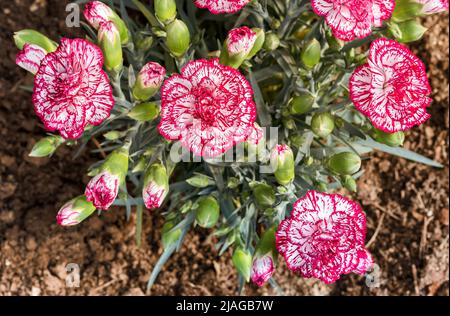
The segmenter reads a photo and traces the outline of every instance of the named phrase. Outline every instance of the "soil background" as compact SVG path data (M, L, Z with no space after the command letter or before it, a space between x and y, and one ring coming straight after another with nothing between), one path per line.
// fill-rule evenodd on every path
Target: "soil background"
M65 229L57 226L55 222L56 212L63 203L72 197L82 193L89 179L84 174L96 156L87 151L79 158L73 159L74 150L62 146L50 160L27 157L31 146L46 133L33 111L30 93L20 89L20 85L32 85L32 77L14 64L17 51L12 40L12 32L26 28L34 28L57 40L61 35L74 36L80 33L79 29L67 29L64 22L66 1L48 0L0 0L0 271L0 295L143 295L150 272L161 252L160 237L161 217L157 212L144 214L144 241L139 249L135 243L133 218L127 223L123 209L113 209L101 217L93 216L78 227ZM430 106L431 120L407 133L405 146L446 165L444 169L436 169L375 152L364 164L366 171L358 184L359 193L354 196L362 204L368 219L367 241L379 267L373 274L379 281L378 288L359 275L346 275L334 285L326 285L313 280L305 280L289 272L284 263L280 261L274 276L286 295L449 295L448 271L449 267L448 134L449 123L448 46L449 33L447 13L428 17L424 21L429 30L421 41L410 46L423 60L427 66L435 102ZM233 295L237 293L237 278L228 253L219 258L207 230L197 229L188 234L181 250L170 259L159 276L150 294L155 295ZM66 287L66 266L70 262L80 266L81 280L79 288ZM249 295L280 294L269 286L259 289L250 284L244 292Z

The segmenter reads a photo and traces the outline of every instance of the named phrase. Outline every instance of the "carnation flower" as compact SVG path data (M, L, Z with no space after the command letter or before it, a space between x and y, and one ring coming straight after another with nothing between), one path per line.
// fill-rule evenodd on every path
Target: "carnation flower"
M92 25L95 29L98 29L100 25L105 22L110 21L115 14L113 10L105 4L99 1L91 1L85 5L85 8L83 12L84 16L91 26Z
M33 97L34 106L36 113L49 131L58 130L63 138L70 139L75 139L81 136L87 124L98 125L108 117L114 105L114 100L112 96L112 89L108 81L108 77L102 69L103 57L101 50L96 46L82 39L69 39L63 38L60 45L56 51L45 56L35 77Z
M353 272L364 274L373 264L372 257L364 247L364 242L366 231L366 223L365 216L358 204L338 194L328 194L315 191L308 191L305 196L296 202L289 217L281 222L276 233L276 246L280 254L282 254L289 268L306 278L316 278L328 283L332 283L339 279L341 275Z
M407 130L426 121L430 116L426 111L432 100L427 96L432 92L428 80L425 67L421 60L414 55L408 48L392 40L382 38L374 41L371 46L367 64L358 67L351 76L349 86L351 99L358 110L369 118L375 127L389 133Z
M166 169L161 163L155 163L150 166L146 172L144 179L143 191L142 194L145 205L147 209L153 209L158 208L161 206L164 199L167 195L169 191L169 182L168 175Z
M350 41L356 38L362 38L366 37L372 33L372 26L381 27L384 20L391 18L395 5L395 0L311 0L313 9L316 14L320 16L324 16L328 24L332 29L335 36L340 39L346 41Z
M251 281L260 287L264 285L272 276L274 272L274 265L272 257L269 255L265 255L261 257L256 257L253 262L251 273Z
M228 33L227 43L228 53L230 56L239 55L247 56L253 47L256 40L256 33L249 28L245 26L233 29Z
M423 4L423 6L421 12L423 14L427 14L425 15L443 12L448 10L449 8L449 0L417 0L417 2Z
M112 174L108 171L105 171L92 178L86 187L85 194L88 201L92 202L97 209L106 210L110 207L116 198L118 193L119 187L119 176Z
M249 0L194 0L195 5L200 8L204 8L208 9L211 13L215 14L228 13L234 13L242 9L246 5L251 1Z
M65 226L70 226L77 225L92 214L95 210L93 204L87 201L85 196L80 196L71 200L62 206L58 213L56 218L58 225Z
M190 61L182 70L181 75L175 75L166 80L161 90L161 120L158 127L161 134L169 140L180 140L182 145L190 150L196 155L207 157L215 157L223 153L237 143L245 141L252 131L256 117L256 107L252 99L253 91L249 83L241 73L233 68L221 65L217 59Z
M44 49L39 46L31 44L26 43L21 51L17 55L16 60L16 64L26 70L34 74L38 71L41 63L47 53Z

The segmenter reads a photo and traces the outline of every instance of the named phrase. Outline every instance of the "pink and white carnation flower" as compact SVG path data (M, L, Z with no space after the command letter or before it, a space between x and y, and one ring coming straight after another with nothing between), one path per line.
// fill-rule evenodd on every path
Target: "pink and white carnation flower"
M86 187L85 194L87 201L93 202L93 205L98 209L103 210L107 210L112 204L115 200L118 194L119 188L119 184L120 180L119 176L113 174L108 171L104 171L92 178Z
M194 4L199 8L208 9L211 13L215 14L230 13L234 13L240 11L244 6L248 4L251 0L194 0Z
M256 106L252 99L253 91L250 84L242 74L235 69L219 64L218 59L210 60L195 60L186 64L180 75L174 75L166 80L161 90L161 120L158 127L161 135L170 140L179 140L183 146L199 156L210 157L216 157L228 150L237 143L245 141L252 132L256 118Z
M58 225L63 226L73 226L79 224L80 222L79 218L83 210L74 208L73 201L69 201L60 208L62 209L59 210L56 218Z
M44 49L37 45L25 43L21 51L17 55L16 60L16 64L26 70L32 73L32 74L36 74L39 68L42 61L47 53Z
M373 266L373 260L370 254L364 247L364 243L366 232L366 223L365 216L358 204L338 194L330 194L314 191L308 191L305 196L296 202L289 217L281 222L276 233L276 248L284 258L290 270L298 273L306 278L317 278L328 284L334 282L339 279L341 275L353 272L363 274Z
M85 5L83 13L85 18L89 23L91 25L97 30L101 24L111 20L114 16L114 11L110 7L103 3L99 1L91 1Z
M450 10L449 9L449 0L417 0L417 2L422 4L423 6L421 12L422 14L426 15L438 13L446 11Z
M391 17L395 6L395 0L311 0L312 6L315 13L320 16L324 16L327 23L331 28L336 37L344 41L350 41L356 38L363 38L369 36L372 32L372 26L378 27L382 26L383 22Z
M154 62L149 62L143 67L139 73L137 80L141 83L143 88L159 89L163 82L166 74L166 69L158 63Z
M257 37L257 35L254 31L244 25L243 27L233 29L229 31L227 39L227 44L228 54L231 56L239 55L246 56L249 54L253 47Z
M97 125L103 122L109 116L114 104L111 87L106 74L102 69L103 63L103 56L101 50L95 45L82 39L69 39L63 38L60 45L56 51L45 56L35 77L33 97L35 112L44 124L47 130L51 131L58 130L63 138L70 139L76 139L81 136L87 124Z
M392 133L407 130L426 121L431 116L425 111L432 101L428 96L431 90L423 62L406 47L393 40L382 38L372 42L367 63L357 68L352 75L349 83L350 97L356 108L370 119L375 127L388 133Z
M274 264L273 259L271 255L260 256L256 257L253 261L251 273L251 278L252 282L260 287L264 285L272 276L274 272Z
M143 188L143 197L144 203L147 209L152 209L159 208L162 204L164 200L168 193L168 191L167 186L161 185L154 181L149 181L147 185Z

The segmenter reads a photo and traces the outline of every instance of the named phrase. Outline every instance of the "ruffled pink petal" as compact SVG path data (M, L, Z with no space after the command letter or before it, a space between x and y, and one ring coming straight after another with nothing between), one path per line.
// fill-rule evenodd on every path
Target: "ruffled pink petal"
M363 251L369 255L364 248L364 242L366 231L365 216L358 204L337 194L330 194L314 191L308 191L306 195L296 202L289 218L282 221L276 233L276 246L278 251L284 258L289 268L307 278L315 277L327 283L334 283L341 275L356 271L360 271L359 266L363 266Z
M16 60L16 64L26 70L34 74L38 71L41 63L47 53L44 49L36 45L26 43L21 51L17 55Z
M106 210L110 207L116 198L118 194L119 186L119 177L110 173L106 171L97 175L93 178L91 180L86 187L85 193L87 201L93 202L94 205L97 209Z
M223 153L239 142L245 141L252 132L256 118L256 107L252 99L253 91L250 85L243 75L236 70L219 64L217 59L212 60L198 60L189 62L182 70L181 75L175 75L165 81L161 91L161 120L158 127L161 135L170 140L180 140L182 145L197 155L207 157L215 157Z
M230 56L239 54L246 55L250 52L253 47L256 40L256 33L248 27L244 26L239 28L233 29L228 33L227 44L228 52Z
M253 262L251 274L251 281L260 287L264 285L272 276L274 272L274 265L272 257L270 255L266 255L264 256L255 258Z
M211 13L215 14L230 13L234 13L239 11L246 5L251 1L249 0L194 0L194 4L199 8L208 9Z
M102 69L103 63L103 56L101 50L93 44L81 39L67 39L63 38L60 45L56 51L45 56L36 75L33 96L33 102L36 113L45 125L46 129L51 131L58 130L63 138L75 139L81 136L87 124L97 125L104 121L109 116L114 104L111 87L106 74Z

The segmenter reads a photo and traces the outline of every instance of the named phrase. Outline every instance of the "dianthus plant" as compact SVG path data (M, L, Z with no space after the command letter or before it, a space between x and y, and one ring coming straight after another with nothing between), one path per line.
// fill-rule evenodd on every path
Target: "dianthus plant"
M75 146L79 149L94 148L100 160L87 171L91 178L84 193L63 205L57 215L57 223L63 226L77 225L95 213L106 217L112 206L124 207L128 218L135 217L138 244L141 239L143 216L156 216L164 219L161 242L164 252L155 266L148 283L149 289L172 253L181 247L187 232L197 226L211 234L220 255L228 251L238 272L240 289L250 280L260 287L269 282L275 287L276 269L288 268L304 278L315 278L331 284L347 273L366 274L377 261L365 247L366 217L359 204L335 192L339 188L357 191L357 178L363 173L361 157L368 157L371 150L378 150L437 167L438 163L402 148L406 131L429 120L430 88L424 64L404 44L421 38L426 29L419 22L421 16L448 10L448 0L161 0L129 1L81 1L86 38L62 38L57 42L34 30L21 30L13 36L18 47L17 64L35 75L32 100L37 117L50 134L39 141L31 152L31 156L50 156L60 145ZM280 253L284 260L275 260Z

